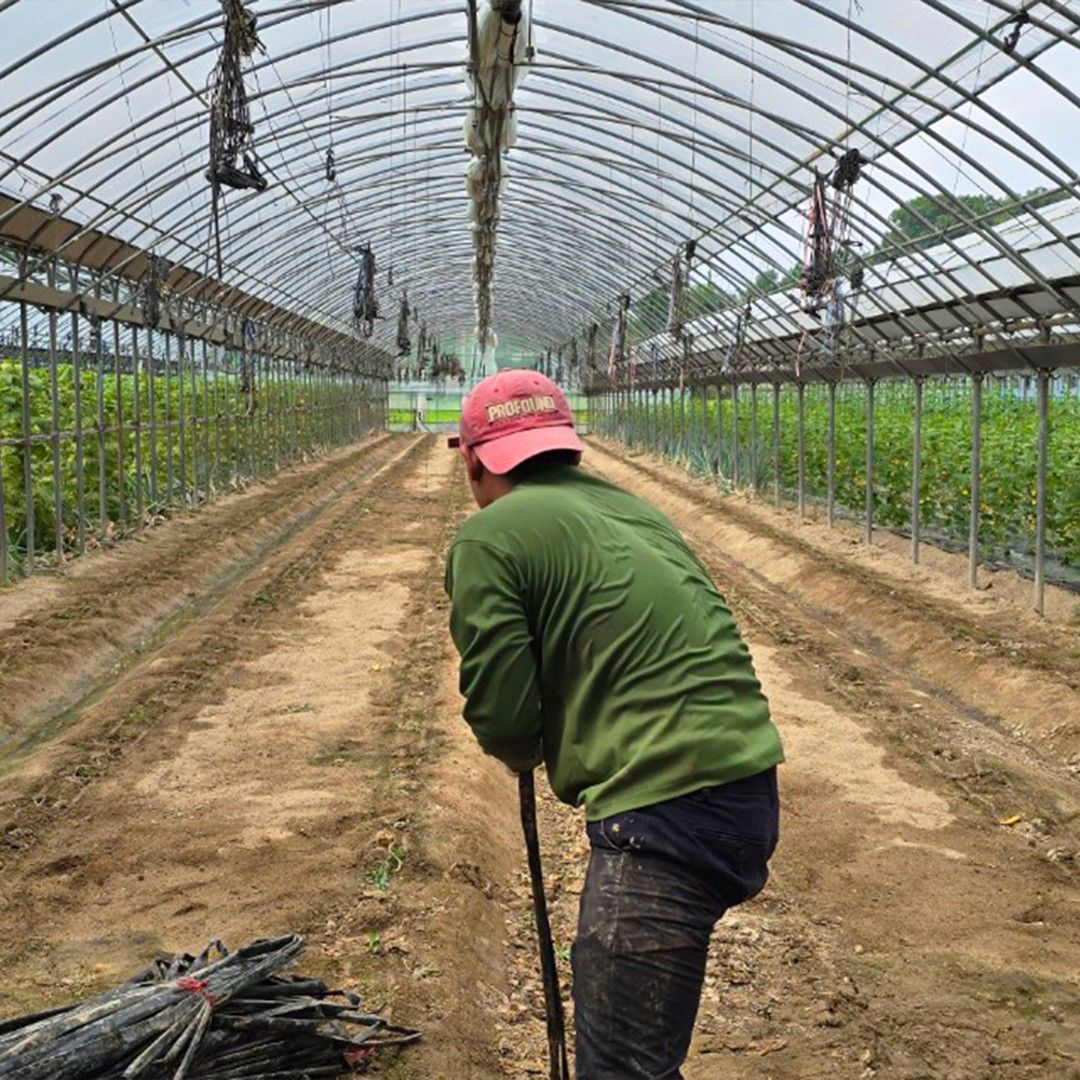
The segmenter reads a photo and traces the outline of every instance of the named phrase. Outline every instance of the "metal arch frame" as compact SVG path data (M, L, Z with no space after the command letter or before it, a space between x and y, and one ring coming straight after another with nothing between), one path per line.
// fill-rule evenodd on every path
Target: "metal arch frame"
M408 22L419 22L423 19L440 17L449 13L445 8L440 10L431 10L411 15L406 18L396 19L392 19L385 23L381 23L375 26L367 26L341 33L332 40L339 41L362 36L369 32L373 32L380 29L402 25ZM674 175L664 174L670 182L670 186L666 193L669 200L677 200L686 204L686 191L692 191L697 198L697 194L703 199L707 199L719 205L724 205L724 202L712 191L706 191L705 186L699 187L694 185L692 180L688 184L686 180L680 179ZM293 103L291 99L278 110L277 109L275 114L280 114L290 112L296 113L299 130L302 133L308 122L308 118L305 110L310 109L311 116L314 116L315 110L320 108L319 98L313 98L302 104L302 108ZM623 78L630 82L639 84L640 82L647 81L645 77L636 72L633 73L616 71L604 72L597 71L594 66L582 65L579 67L583 71L588 70L595 75L606 75L617 78ZM306 14L319 9L327 4L311 3L300 5L289 5L284 8L274 9L275 12L288 12L288 14L283 15L281 21L285 21L294 15L300 13ZM306 76L301 80L290 80L286 83L284 83L282 89L271 89L260 95L268 98L275 94L280 94L284 90L285 97L289 98L288 91L302 82L319 80L321 77L317 74ZM412 43L403 47L398 53L402 53L417 50L429 50L443 43L445 39L430 39ZM165 41L171 42L179 39L186 35L181 35L178 31L173 30L158 38L145 43L147 49L151 49ZM167 77L168 71L172 70L178 72L179 68L191 59L190 55L183 60L178 65L174 62L168 62L164 69L152 73L150 80L160 78L163 74ZM212 19L202 19L192 24L188 24L195 27L184 33L202 33L208 26L212 26L217 22ZM737 238L737 242L749 253L753 255L757 253L763 254L762 249L752 242L748 242L746 237ZM580 207L576 206L571 212L564 214L560 217L552 216L548 218L548 222L555 222L561 229L568 216L576 216L580 214ZM771 187L776 185L779 181L787 180L787 183L792 183L791 174L783 174L774 170L769 166L765 166L768 172L771 172L773 179ZM172 210L168 211L163 216L170 215L175 212L177 214L183 213L184 207L191 205L195 200L193 196L192 198L176 202L173 206ZM286 54L281 59L303 54L312 50L322 48L322 42L311 45L307 45L302 48ZM989 179L991 184L995 184L1000 189L1009 192L1002 185L998 184L995 176L987 170L978 167L978 164L973 162L973 165L980 174L985 176ZM391 82L395 76L392 72L390 76L386 81L388 83L387 91L383 93L382 98L396 95L400 88ZM683 79L685 80L682 84L677 84L681 90L695 94L704 93L704 91L687 84L690 81L684 72ZM695 170L687 162L678 162L679 170L692 175L704 175L703 170ZM713 143L717 145L724 145L707 133L698 133L699 147L704 143ZM858 24L850 23L835 13L828 13L828 17L835 17L837 21L844 25L848 25L856 32L860 32L860 28ZM275 216L272 227L277 227L279 221L287 221L289 212L286 207L281 207L280 214ZM748 205L757 200L755 196L755 200L741 203L734 203L731 205L739 207L739 211L732 214L738 221L740 214L744 214ZM306 290L306 286L301 286L305 291L302 296L297 296L296 299L300 300L310 307L314 301L319 298L309 296ZM658 132L657 133L661 137L681 146L685 147L686 144L675 138L671 132ZM610 146L604 147L606 152L615 154L616 159L625 157L622 147L617 144L617 149ZM513 234L509 232L503 232L500 236L500 251L504 252L508 245L508 237ZM912 87L904 87L896 83L897 89L901 89L903 94L909 98L918 96L917 93L913 93ZM586 87L579 84L578 89L583 91L592 95L598 95L600 92L596 86ZM531 325L532 332L539 335L543 333L546 328L538 322ZM410 183L419 184L421 183L430 185L431 181L431 177L424 177L422 180L406 181L405 191ZM732 272L731 268L727 268L725 272L729 279L739 282L739 274ZM764 72L765 77L775 82L784 82L773 72ZM282 162L283 169L290 167L300 158L299 154L294 158ZM596 278L587 283L583 283L582 288L582 293L586 292L591 285L598 284L600 280ZM987 230L983 230L980 226L980 222L973 220L972 223L976 231L982 235L987 235ZM278 291L281 287L279 283L260 282L260 284ZM674 32L678 29L670 24L661 24L660 28L666 32ZM416 93L422 93L425 87L419 87L415 91L413 86L408 86L408 92L410 96ZM1007 251L1002 251L1002 255L1014 261L1015 266L1016 260L1015 254ZM127 212L118 206L112 208L113 213L117 213L127 217ZM250 280L252 280L252 271L248 267L240 271ZM745 33L751 32L745 27L739 26L736 24L730 24L733 28ZM815 98L815 104L828 111L825 103L820 98ZM623 166L617 164L609 163L610 167L615 168L621 173L625 172ZM208 48L192 55L202 55L213 50L216 47L212 45ZM724 324L720 317L721 313L716 313L715 324L719 327ZM798 52L792 53L805 61L807 50L802 50L801 53ZM442 225L445 220L449 224L449 218L441 218L439 219L434 219L434 224ZM421 223L425 226L432 224L432 219L428 218L421 218ZM982 129L978 129L988 138L994 138L994 133L988 132ZM124 55L133 56L146 49L136 49ZM634 103L631 107L636 110L645 108L644 104ZM884 184L880 185L881 190L890 193L893 189ZM357 138L363 138L366 133L366 127L362 126L360 132ZM776 237L770 237L770 242L777 243L778 249L783 249ZM765 111L754 109L755 113L763 117L766 117ZM753 259L748 258L744 258L746 266L752 266ZM896 154L904 161L908 168L913 166L904 159L903 154ZM361 184L366 177L366 174L357 178L356 183ZM920 259L930 259L927 255L922 252L918 253ZM675 159L669 153L665 153L664 157L674 162ZM728 123L722 118L717 118L714 113L714 120L721 123ZM889 103L882 99L881 102L882 107L889 108ZM102 17L110 17L116 9L112 11L106 12ZM718 180L714 187L724 190L724 185L719 184ZM576 327L570 325L565 325L563 330L571 330ZM799 132L800 137L806 137L806 131L800 129ZM936 269L944 273L948 273L948 271L938 265ZM557 171L551 170L548 174L553 177L558 175ZM609 6L609 8L616 8L617 4L602 4L602 6ZM973 100L977 100L977 95L969 95L967 99ZM786 131L795 131L795 126L787 126ZM176 238L175 242L178 244L186 243L186 241ZM558 26L557 31L563 33L568 32L563 28ZM1017 205L1025 205L1024 200L1016 200ZM93 68L94 72L102 69L102 66L98 65ZM935 71L934 78L941 78L941 73ZM814 4L807 4L812 10L818 10ZM604 43L596 42L604 45L604 48L610 50L611 46ZM666 215L671 217L671 212L664 206ZM500 257L500 264L505 264L505 256ZM933 191L932 187L927 193L929 198L933 198L933 194L928 193ZM1044 226L1052 231L1052 226L1043 222ZM1030 145L1038 147L1040 145L1031 140ZM259 65L260 69L274 62L267 62L267 64ZM905 179L903 182L905 186L910 186L909 181ZM652 60L651 67L658 67L657 63ZM674 86L668 93L674 97ZM598 147L603 145L593 141L592 145ZM467 234L467 227L462 227L462 233ZM789 228L784 231L790 235L793 230ZM962 87L958 87L957 92L963 94ZM1034 216L1037 220L1042 216L1035 213ZM643 221L646 219L644 213L639 219ZM835 78L831 72L827 72L830 78ZM687 4L680 4L689 9L691 5ZM70 90L70 80L65 85ZM609 119L613 117L613 113L608 112ZM1010 152L1016 152L1014 147L1010 147ZM767 117L771 122L775 122L775 118L771 118ZM1048 172L1043 170L1044 175L1052 175ZM422 248L417 248L418 253L422 253ZM551 330L548 328L548 336L551 337ZM167 112L171 112L171 110L161 110L162 113ZM881 164L878 160L874 165L878 166ZM743 108L748 108L747 104L743 103ZM424 162L424 166L427 166L431 162ZM942 238L945 243L950 238ZM532 83L527 83L526 86L531 87ZM889 152L896 152L893 147ZM1072 246L1066 238L1061 238L1063 239ZM879 80L881 78L876 72L876 76ZM93 76L86 75L87 80ZM516 268L512 261L511 267ZM173 183L178 183L174 177ZM789 204L790 209L795 204ZM656 224L651 227L656 230ZM886 172L887 176L894 175ZM136 139L136 146L140 145ZM59 183L68 183L63 180ZM1023 59L1027 62L1027 56ZM538 76L541 72L538 68ZM731 96L727 100L733 100ZM667 122L671 123L671 117ZM191 241L187 241L190 247ZM464 204L464 200L462 200L462 207ZM986 273L985 268L982 272ZM824 14L822 11L818 14ZM349 66L355 66L354 63ZM197 93L192 96L198 96ZM785 156L791 156L789 153ZM1027 272L1026 266L1024 271ZM311 280L306 278L305 281ZM502 286L499 287L501 292ZM730 322L730 311L729 314L728 312ZM291 176L291 180L295 178ZM513 179L511 183L513 187ZM47 186L44 190L48 190ZM974 127L978 125L971 125ZM560 328L555 327L556 330ZM638 261L644 261L644 259Z
M291 164L291 162L286 163L289 164ZM597 144L595 145L599 145L601 144ZM396 130L396 129L395 128L395 130ZM250 205L250 204L249 203L249 205Z
M657 29L666 29L670 32L682 37L688 41L693 40L688 33L677 28L667 27L655 20L636 13L635 8L625 14ZM728 49L724 49L712 42L700 42L701 47L709 49L727 60L738 64L744 62L737 54ZM937 196L938 192L944 192L939 188L935 191L934 187L921 188L907 180L908 186L929 198L938 205L944 207L940 202ZM918 166L913 161L899 154L902 160L905 166L914 172L924 180L932 183L932 179L925 170ZM892 109L892 104L873 92L872 88L864 86L858 87L860 93L878 102L881 106ZM832 114L836 119L841 121L845 118L839 111L820 99L816 99L817 107L828 113ZM798 89L789 79L774 74L769 77L775 83L785 87L793 93L797 93ZM985 168L967 155L963 155L966 162L987 178L993 180L993 175ZM607 8L613 8L618 6L619 0L586 0L592 5ZM929 133L930 123L936 123L940 116L931 121L925 121L916 125L916 129L925 135ZM753 36L769 40L774 46L779 39L772 35L764 35L756 31ZM998 187L1009 195L1015 203L1021 202L1015 194L1011 192L999 182ZM870 164L875 168L887 170L886 166L878 159L872 159ZM1015 255L999 245L999 249L1002 255L1015 261ZM956 92L960 93L966 100L975 100L972 96L957 86ZM594 38L582 33L581 37L597 45L603 44ZM777 179L786 179L790 182L795 183L791 173L781 176L777 174ZM887 151L893 154L898 154L896 145L885 145ZM996 242L996 238L990 230L983 235L993 243ZM924 65L904 54L905 59L922 67L929 72ZM873 141L880 145L884 144L880 137L867 136ZM805 48L807 52L815 54L820 58L822 51ZM1026 272L1035 273L1034 268L1027 266L1021 266ZM954 209L961 212L957 215L962 217L964 213L964 208L958 206ZM989 134L976 125L971 125L985 135ZM798 55L796 51L785 45L784 49ZM938 73L934 71L934 77L947 81ZM1030 206L1024 204L1026 209L1037 216ZM824 151L819 151L813 158L820 157ZM638 59L646 59L642 54L637 54ZM1044 227L1048 227L1044 221L1039 221ZM800 3L806 3L810 0L799 0ZM749 33L746 29L742 28L744 33ZM853 64L851 70L857 69ZM730 25L725 19L725 25ZM1044 287L1049 287L1043 281ZM1063 236L1057 238L1064 240ZM845 25L849 25L845 19ZM933 138L939 138L935 134ZM538 22L538 25L545 25ZM841 137L846 137L846 133Z

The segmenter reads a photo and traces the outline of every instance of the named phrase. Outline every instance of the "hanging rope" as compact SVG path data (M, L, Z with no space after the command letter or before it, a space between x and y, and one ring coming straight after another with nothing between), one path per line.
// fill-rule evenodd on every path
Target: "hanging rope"
M353 311L355 326L363 338L370 338L374 330L374 323L378 316L378 306L376 292L376 258L368 244L360 252L360 263L353 296Z
M624 361L627 315L631 301L630 294L623 294L617 299L608 364L608 378L615 379L619 365Z
M830 199L825 175L816 169L808 210L802 283L805 311L822 320L822 333L819 345L834 355L847 318L846 288L858 293L863 287L865 274L863 265L853 250L859 243L851 239L851 207L854 187L860 177L865 161L858 149L850 148L839 156L830 178L833 195ZM809 332L804 330L795 355L795 377L801 377L802 354Z
M804 308L807 312L816 315L820 310L824 294L831 280L832 268L832 242L825 177L815 169L815 176L811 191L802 282L805 301Z
M594 322L589 326L587 333L586 352L586 366L590 377L594 375L597 369L597 337L599 329L598 323Z
M260 170L253 137L254 129L243 79L242 61L262 47L256 32L256 19L241 0L221 0L225 21L224 39L218 61L210 78L211 104L209 146L209 164L205 174L212 187L212 212L218 275L222 277L222 263L219 215L220 191L222 187L244 190L265 191L268 185Z
M332 91L330 80L330 73L333 67L332 56L332 47L331 18L332 8L328 6L326 10L326 49L325 90L327 114L327 136L328 142L326 154L326 181L332 184L336 182L336 163L333 145ZM320 23L322 17L320 12Z
M680 341L686 319L686 288L697 242L691 239L677 251L672 261L672 276L670 289L667 331Z
M403 290L399 307L397 330L397 344L399 351L399 357L407 355L411 352L411 342L408 323L410 312L407 294L407 290Z
M141 281L141 293L140 308L145 325L155 329L160 325L161 313L161 287L172 268L171 262L166 258L150 253L146 270Z
M1029 24L1030 17L1026 9L1017 13L1011 22L1011 29L1003 42L1002 47L1006 54L1012 55L1018 44L1023 27Z

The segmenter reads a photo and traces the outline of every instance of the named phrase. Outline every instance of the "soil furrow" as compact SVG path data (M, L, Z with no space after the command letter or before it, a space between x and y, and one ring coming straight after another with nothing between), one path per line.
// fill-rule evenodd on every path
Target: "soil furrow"
M479 751L460 714L442 584L444 550L469 501L458 463L436 440L399 439L341 454L362 476L319 466L288 481L295 507L271 486L244 499L250 521L277 522L281 539L264 550L229 540L213 567L251 562L167 634L53 737L13 764L1 796L0 943L7 965L0 1015L67 1000L115 982L157 951L299 930L311 945L305 968L364 990L368 1005L424 1029L426 1041L383 1070L406 1080L543 1076L546 1072L543 1008L513 778ZM761 533L655 463L646 472L596 447L591 465L662 506L682 528L737 612L785 740L783 839L766 893L723 919L715 936L688 1077L1004 1079L1072 1074L1080 1047L1067 1019L1080 1007L1074 975L1080 963L1073 870L1076 840L1066 771L993 721L964 687L904 661L910 625L945 634L937 602L911 606L900 589L872 620L861 610L888 593L890 577L867 570L845 577L842 553L806 572L802 539ZM579 815L542 792L541 834L564 990L587 849ZM110 614L125 564L119 549L74 592L37 598L26 633L75 601L97 611L118 655L132 646ZM164 573L190 534L171 521L152 540L162 586L205 592L213 574L189 553L176 579ZM83 637L50 643L53 664L72 663ZM823 593L828 577L845 579L845 596ZM1027 663L1024 678L1054 681ZM216 551L209 530L198 550Z
M380 436L313 464L286 471L262 485L193 513L178 515L105 551L95 552L72 564L63 576L34 579L0 595L0 677L5 691L0 701L0 754L17 753L21 740L44 720L95 694L119 673L115 671L161 643L171 621L181 625L187 613L197 614L352 484L379 467L395 450L387 436Z
M423 441L414 439L403 446L393 443L381 463L373 462L359 477L335 482L331 493L295 520L285 539L269 548L246 573L227 581L228 587L208 607L149 652L140 652L131 665L81 709L60 714L63 724L46 725L51 736L65 732L64 739L31 743L32 756L23 763L17 756L6 762L5 791L0 800L1 852L21 852L36 842L50 821L71 811L92 791L93 785L164 719L174 724L214 694L214 675L240 662L258 625L285 603L295 604L313 584L311 576L320 570L319 558L330 557L344 530L363 517L365 501L393 486L416 461Z

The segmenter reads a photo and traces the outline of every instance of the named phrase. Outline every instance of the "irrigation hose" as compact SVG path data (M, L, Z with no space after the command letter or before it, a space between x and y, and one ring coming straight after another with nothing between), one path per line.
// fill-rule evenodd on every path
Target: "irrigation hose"
M570 1080L565 1034L565 1022L551 931L544 888L537 826L534 775L532 770L518 773L521 819L526 844L545 998L551 1080Z

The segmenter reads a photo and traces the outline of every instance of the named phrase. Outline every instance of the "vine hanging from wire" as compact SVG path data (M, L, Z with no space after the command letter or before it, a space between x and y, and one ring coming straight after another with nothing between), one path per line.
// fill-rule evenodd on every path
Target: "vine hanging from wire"
M670 289L667 331L677 340L681 339L686 318L686 288L696 248L696 241L692 239L679 248L672 261L672 273Z
M827 343L834 345L846 321L845 286L859 292L864 284L864 270L853 250L858 244L851 236L851 209L853 190L861 175L865 160L858 148L850 148L839 155L830 177L815 168L808 209L804 260L801 282L805 312L822 320ZM805 332L795 357L796 374L800 376L802 351L806 336Z
M353 294L353 315L356 328L363 338L370 338L374 331L374 324L378 316L378 305L376 291L376 258L370 246L367 245L359 251L360 258L357 278Z
M608 364L608 377L614 379L617 371L625 356L627 317L631 301L630 295L624 293L617 298Z
M412 346L409 331L409 319L410 311L407 290L403 290L399 306L397 329L397 344L400 357L408 355L411 351Z
M241 0L221 0L225 18L224 39L219 57L210 79L211 102L209 144L209 164L205 174L212 187L212 216L218 277L223 273L220 232L219 206L221 187L262 192L269 185L262 173L254 143L254 127L243 79L243 60L262 48L256 30L256 18Z

